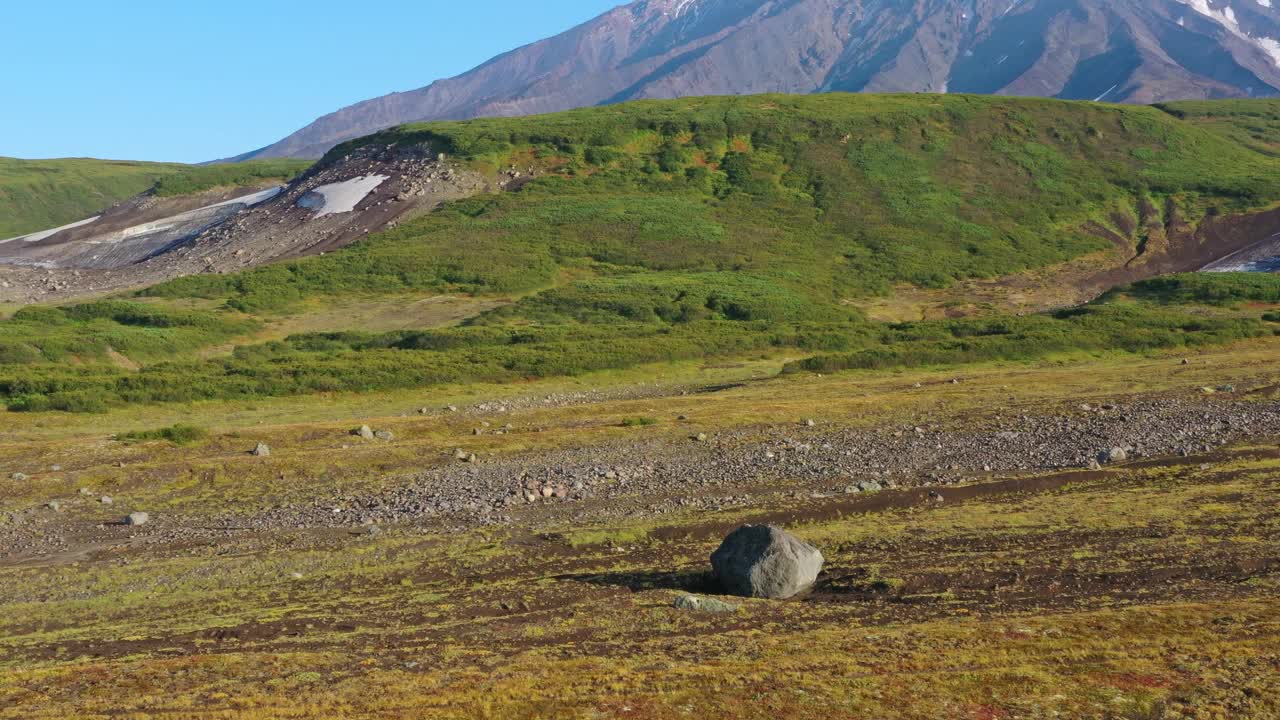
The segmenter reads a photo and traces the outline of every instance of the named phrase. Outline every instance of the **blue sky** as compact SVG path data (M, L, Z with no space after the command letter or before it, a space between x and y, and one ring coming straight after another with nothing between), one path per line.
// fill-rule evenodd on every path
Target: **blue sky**
M198 162L241 153L272 143L321 115L357 101L395 91L409 90L463 72L499 53L562 31L620 4L623 0L367 0L286 2L282 0L16 0L0 3L0 34L4 48L0 66L0 155L26 158L83 157Z

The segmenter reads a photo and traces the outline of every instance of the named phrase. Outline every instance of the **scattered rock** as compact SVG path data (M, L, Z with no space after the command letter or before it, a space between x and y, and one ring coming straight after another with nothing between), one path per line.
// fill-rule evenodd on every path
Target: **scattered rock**
M147 524L150 519L148 513L144 512L134 512L126 516L123 521L125 525L132 526L141 526Z
M112 505L114 501L112 497L108 496L102 496L99 500L100 504L105 505Z
M678 609L703 612L720 613L733 613L739 611L739 606L721 600L691 595L683 595L676 598L672 605Z
M1120 447L1114 447L1109 450L1103 451L1096 457L1100 464L1108 464L1122 462L1126 461L1129 456L1128 451Z
M706 433L698 433L694 438L695 441L703 443L707 442L710 439Z
M778 527L767 525L745 525L731 533L711 556L711 564L718 580L726 590L735 595L776 599L789 598L812 586L822 568L824 560L822 554L815 548Z
M59 512L61 509L61 504L58 500L53 500L46 503L46 508L55 512Z
M11 480L22 482L28 480L28 476L20 472L16 472L11 475Z
M264 443L258 443L257 445L251 453L254 457L269 457L271 454L271 450L269 446Z
M394 435L391 431L383 430L379 430L373 433L375 438L383 441L390 442L394 440Z
M367 440L371 440L375 439L375 432L367 425L363 425L351 433Z

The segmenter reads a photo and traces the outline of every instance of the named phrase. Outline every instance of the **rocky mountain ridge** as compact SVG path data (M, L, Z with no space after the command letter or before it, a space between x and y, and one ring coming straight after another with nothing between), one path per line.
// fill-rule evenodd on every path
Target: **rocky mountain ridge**
M1151 103L1180 99L1275 96L1280 93L1280 10L1265 0L642 0L617 8L564 33L503 54L462 75L418 89L364 101L325 116L279 142L237 158L318 157L337 143L389 127L415 121L533 114L640 99L775 92L951 92L1039 96L1132 103Z

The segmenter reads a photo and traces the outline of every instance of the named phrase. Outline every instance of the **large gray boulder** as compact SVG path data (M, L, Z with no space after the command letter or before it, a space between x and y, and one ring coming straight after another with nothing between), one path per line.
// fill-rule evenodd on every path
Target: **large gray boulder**
M716 577L726 591L739 596L775 599L787 599L812 586L823 566L824 558L817 549L783 530L771 525L746 525L732 532L711 556L711 561Z

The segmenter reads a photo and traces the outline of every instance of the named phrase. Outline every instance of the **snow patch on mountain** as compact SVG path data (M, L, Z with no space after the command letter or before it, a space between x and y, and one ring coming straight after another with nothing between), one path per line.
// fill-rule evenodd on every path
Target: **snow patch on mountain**
M315 218L354 211L358 204L390 177L385 175L369 175L350 179L346 181L320 186L309 192L298 200L297 205L303 208L317 210Z
M1209 0L1178 0L1182 3L1189 6L1200 14L1213 20L1224 26L1227 30L1238 37L1255 45L1267 53L1277 67L1280 67L1280 42L1270 37L1256 37L1251 36L1243 30L1239 22L1234 9L1229 5L1219 9L1215 9L1209 4ZM1264 7L1270 7L1270 0L1264 0Z

